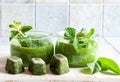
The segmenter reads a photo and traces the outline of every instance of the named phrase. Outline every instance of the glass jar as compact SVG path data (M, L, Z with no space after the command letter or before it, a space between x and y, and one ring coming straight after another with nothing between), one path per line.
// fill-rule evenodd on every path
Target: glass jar
M51 39L52 34L47 33L43 32L30 32L26 35L28 35L27 38L15 38L11 40L10 51L12 56L17 56L21 58L22 58L24 65L24 66L28 66L29 62L31 59L32 58L42 58L46 63L47 65L50 61L52 56L53 56L54 52L54 47L52 42Z
M80 67L88 65L86 64L89 63L93 62L96 58L97 56L98 46L97 42L93 39L89 39L85 40L88 41L89 46L81 45L79 42L79 48L80 46L79 53L76 51L72 43L70 43L67 39L66 41L63 37L59 36L56 43L55 50L56 55L57 53L61 53L62 54L68 58L69 66L72 67Z

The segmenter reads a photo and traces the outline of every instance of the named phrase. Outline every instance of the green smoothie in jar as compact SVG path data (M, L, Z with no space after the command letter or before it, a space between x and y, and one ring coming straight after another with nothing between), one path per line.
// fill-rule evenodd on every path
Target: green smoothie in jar
M51 40L51 34L43 32L27 32L33 28L30 26L20 26L20 22L16 22L15 20L13 25L12 23L9 27L14 29L15 30L11 30L11 34L10 41L11 43L10 48L10 52L12 56L16 56L20 57L23 61L24 66L28 66L29 62L32 58L42 58L46 63L46 64L50 63L51 58L53 55L54 49L53 44Z
M79 67L86 66L88 62L89 63L94 62L97 56L98 45L97 43L92 36L94 34L94 30L93 28L89 31L91 32L86 33L88 32L84 29L83 28L80 32L73 28L66 28L63 36L59 36L56 43L55 51L56 53L60 53L64 55L68 58L69 66L72 67Z

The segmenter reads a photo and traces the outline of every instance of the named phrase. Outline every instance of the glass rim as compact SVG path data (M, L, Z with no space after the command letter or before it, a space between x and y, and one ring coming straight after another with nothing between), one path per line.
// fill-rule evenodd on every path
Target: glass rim
M38 35L34 37L36 38L32 38L32 40L36 40L48 38L52 37L53 34L49 32L39 31L30 31L25 33L27 36L32 35L34 36L35 35ZM13 38L16 39L25 39L23 38ZM40 35L45 35L43 36L39 36Z

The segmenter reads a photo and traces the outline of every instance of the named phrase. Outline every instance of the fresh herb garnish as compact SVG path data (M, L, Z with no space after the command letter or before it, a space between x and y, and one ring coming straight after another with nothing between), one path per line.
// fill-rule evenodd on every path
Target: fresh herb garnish
M78 39L76 35L76 30L73 28L66 28L65 31L64 35L64 39L66 39L70 41L72 44L73 42L73 45L77 52L79 52L79 48Z
M93 35L95 31L94 28L90 29L91 30L87 33L86 29L82 28L80 32L77 32L75 28L67 27L69 28L65 28L64 39L69 40L71 44L72 42L75 49L77 52L78 54L80 49L79 43L82 47L86 48L86 46L87 48L89 44L88 43L87 39L90 39L92 35Z
M12 25L11 23L9 26L9 28L12 28L11 33L11 35L9 39L10 41L15 38L17 40L15 40L18 46L19 43L19 46L26 47L34 47L45 46L49 44L50 44L50 43L49 39L36 39L39 38L45 37L45 35L26 35L25 33L32 29L32 27L30 26L23 26L22 27L21 22L18 22L14 21Z
M97 58L99 59L95 62L88 64L88 66L90 69L92 74L96 73L97 72L110 70L118 75L120 75L120 69L116 62L111 59L103 57L99 57L101 58Z
M68 40L70 40L70 42L73 42L76 35L76 30L73 28L68 27L70 28L65 28L64 38Z
M19 22L13 21L13 24L10 24L9 27L10 28L14 29L12 30L11 31L11 35L9 39L10 40L12 40L14 38L23 38L28 37L24 34L33 28L30 26L21 26L21 22Z

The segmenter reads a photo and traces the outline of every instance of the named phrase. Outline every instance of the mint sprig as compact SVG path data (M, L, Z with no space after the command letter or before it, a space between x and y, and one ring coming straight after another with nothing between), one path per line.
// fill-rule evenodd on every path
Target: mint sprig
M13 24L10 24L9 27L10 28L14 30L11 30L11 34L9 40L12 40L14 38L25 38L27 36L24 34L33 28L30 26L21 26L21 22L19 22L13 21Z
M82 45L83 44L83 47L87 47L88 45L88 41L87 43L86 39L90 39L94 33L95 32L94 28L91 28L89 32L87 33L86 29L82 28L80 32L77 33L76 29L71 27L67 27L69 28L65 28L64 39L71 41L69 42L72 43L74 47L78 54L80 49L79 43L80 44ZM82 44L81 43L82 41Z
M115 73L115 74L120 75L120 69L117 63L113 60L109 58L101 57L99 58L97 58L99 59L95 62L88 64L88 66L90 69L92 74L96 73L97 72L105 71L110 70Z

